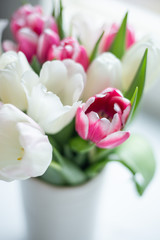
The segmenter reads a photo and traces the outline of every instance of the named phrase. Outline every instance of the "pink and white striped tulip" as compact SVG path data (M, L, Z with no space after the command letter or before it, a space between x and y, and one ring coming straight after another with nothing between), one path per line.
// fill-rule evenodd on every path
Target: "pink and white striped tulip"
M103 52L108 51L111 46L111 45L113 42L117 32L118 32L119 28L120 27L116 24L113 24L110 29L109 32L106 32L103 37L102 40L101 46L100 47L100 51ZM135 36L133 29L129 26L127 26L126 39L126 47L127 49L131 47L136 41Z
M17 34L20 29L28 27L29 28L38 35L39 35L47 28L49 28L57 33L58 33L58 29L55 21L53 17L51 16L44 16L43 13L42 8L39 6L35 6L35 7L29 4L26 4L18 9L13 15L11 21L11 30L16 40L17 38Z
M41 35L39 38L38 42L37 51L38 61L39 59L40 63L42 63L48 60L47 59L48 52L52 45L56 47L57 46L58 46L60 42L59 35L55 32L48 28L49 29L45 29L45 30Z
M43 16L39 14L30 14L27 19L27 26L33 30L33 31L39 35L42 34L43 31L48 28L57 33L58 33L58 28L54 19L52 16Z
M42 8L39 6L37 6L33 7L32 5L28 4L27 4L23 6L18 9L13 15L11 21L11 25L10 23L11 30L16 40L17 38L17 33L21 28L28 27L28 17L33 14L43 15L42 14ZM39 22L36 23L39 25ZM30 22L29 20L29 24L31 24Z
M107 88L102 92L90 98L87 102L82 104L78 109L76 115L76 130L82 139L89 140L95 143L97 147L102 148L113 148L118 146L128 139L130 135L130 132L121 131L124 127L130 112L131 108L131 104L129 100L123 97L120 91L114 88Z
M51 47L48 53L48 60L52 60L54 59L58 60L71 59L78 63L79 63L84 67L85 71L87 70L89 63L89 58L85 49L83 46L79 45L78 41L70 37L68 38L63 39L58 47L54 45Z
M25 114L14 106L10 104L0 104L0 157L0 179L5 181L22 180L32 177L36 177L42 175L46 171L49 166L52 159L52 147L48 139L48 138L38 124Z

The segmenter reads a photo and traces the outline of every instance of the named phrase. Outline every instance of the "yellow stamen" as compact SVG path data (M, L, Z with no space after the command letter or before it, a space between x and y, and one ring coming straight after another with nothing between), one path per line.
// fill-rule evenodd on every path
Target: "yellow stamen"
M21 148L21 155L20 153L21 157L18 157L17 160L22 160L24 153L24 148Z

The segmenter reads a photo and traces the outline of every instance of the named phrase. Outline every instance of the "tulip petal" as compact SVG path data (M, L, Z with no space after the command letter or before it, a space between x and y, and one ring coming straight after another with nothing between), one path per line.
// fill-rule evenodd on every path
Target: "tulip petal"
M122 115L122 122L123 126L124 126L128 118L129 114L131 110L131 105L127 106Z
M32 90L31 93L27 95L28 105L27 114L31 117L45 130L45 132L52 134L56 133L62 129L64 127L72 120L76 113L77 108L80 104L80 102L76 102L71 106L63 106L63 105L59 97L51 92L47 92L47 90L44 85L40 84L35 85ZM26 89L27 87L27 82L26 85L24 80L24 82ZM30 85L29 82L28 85Z
M23 74L27 71L31 69L31 68L25 56L22 52L17 53L10 51L11 52L4 53L0 58L0 86L1 84L0 93L0 97L4 103L11 103L16 106L20 109L22 110L26 110L27 105L25 93L22 85L21 78Z
M96 113L92 112L91 111L88 115L89 121L89 131L88 138L95 143L99 142L99 141L107 136L110 126L110 121L108 119L104 118L100 119L97 121L95 117L95 120L92 120L93 118L94 117L90 115L96 115Z
M101 142L96 143L96 145L100 148L106 148L111 149L118 146L124 142L129 138L130 134L129 132L119 131L117 132L115 132L109 135L105 138L100 141Z
M17 61L17 53L13 51L9 51L5 53L3 53L0 57L0 69L4 69L9 63Z
M30 28L39 35L41 34L44 28L44 19L41 15L40 13L34 13L30 14L27 18L27 24L29 27Z
M19 81L19 77L16 71L15 70L15 64L13 63L8 66L8 69L2 70L0 70L0 97L4 104L5 103L11 103L17 107L22 110L26 110L27 104L25 93L23 88Z
M59 44L59 38L58 34L50 29L45 29L43 33L41 34L39 39L38 42L37 52L38 60L42 63L46 61L47 61L48 52L52 45L56 45L55 46Z
M89 60L86 50L83 46L79 46L79 51L76 51L79 53L75 55L77 55L75 59L76 62L82 64L84 68L84 69L86 72L89 65Z
M64 85L63 85L67 80L67 69L63 63L62 61L55 60L53 61L49 61L43 64L40 74L40 82L44 85L46 86L47 90L53 92L58 95L62 90L63 92Z
M31 68L24 54L21 52L15 53L17 52L11 51L7 51L9 52L3 53L0 57L0 69L4 69L9 64L15 62L16 64L15 63L16 70L20 76L23 75L24 72L30 70Z
M115 114L114 115L114 116L111 122L110 127L108 133L109 134L111 134L117 131L120 131L122 126L121 119L118 113L117 113Z
M61 101L64 105L71 105L75 102L78 101L82 93L84 86L86 76L84 71L81 65L76 63L72 60L68 60L60 61L56 60L51 62L47 62L44 64L40 73L40 81L46 86L47 90L52 92L54 93L60 97Z
M28 99L32 92L32 89L40 83L38 75L33 71L32 70L30 71L26 71L23 75L21 80L24 90L26 94L27 99Z
M87 117L82 109L82 106L77 109L76 118L76 130L83 139L87 139L88 138L89 122L88 117Z
M110 53L103 53L94 60L89 67L87 73L87 80L86 85L84 90L83 99L86 100L90 97L101 92L102 91L106 88L111 87L115 87L119 89L121 89L122 77L121 78L122 72L122 68L120 60Z
M53 115L48 123L47 122L46 128L46 132L53 134L57 133L70 123L75 116L76 114L77 108L80 106L81 102L79 101L80 102L76 102L71 106L63 106L63 109L55 116Z
M37 48L38 38L37 34L32 31L31 29L27 28L23 28L19 30L17 34L19 49L19 51L22 51L24 53L30 63L32 61L32 57L35 55L36 55Z
M100 119L99 118L98 114L95 112L91 111L91 112L87 114L87 115L89 122L89 127L88 134L87 138L91 140L93 139L94 132L97 121L98 123Z
M42 132L38 129L32 126L31 124L21 122L17 124L17 128L19 132L19 137L21 145L24 149L23 164L23 169L31 175L29 176L35 177L39 176L44 174L44 173L47 169L51 161L52 157L52 147L49 143L48 138L47 136L42 134Z
M73 61L73 60L68 59L63 61L67 69L68 73L68 78L67 82L65 82L63 94L63 102L66 104L72 105L74 102L78 101L81 95L84 88L84 85L86 81L86 75L81 65ZM62 95L61 98L62 100Z

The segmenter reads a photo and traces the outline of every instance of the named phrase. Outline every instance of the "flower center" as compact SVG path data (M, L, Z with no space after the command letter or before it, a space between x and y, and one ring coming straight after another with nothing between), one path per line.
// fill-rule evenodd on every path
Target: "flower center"
M100 117L100 119L103 118L107 118L110 122L112 120L111 116L108 115L105 111L101 110L98 112L99 119Z

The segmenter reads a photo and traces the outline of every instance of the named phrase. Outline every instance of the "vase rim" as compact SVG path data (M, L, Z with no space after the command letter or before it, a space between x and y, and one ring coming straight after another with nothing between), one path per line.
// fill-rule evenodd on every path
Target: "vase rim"
M61 190L66 191L78 190L84 188L88 188L88 187L97 183L102 179L105 174L106 170L106 166L98 175L83 183L78 185L65 186L63 185L55 185L40 178L31 178L27 180L24 181L33 181L39 183L44 185L42 186L47 186L48 188L52 188L53 190L53 188L58 191L58 190L61 191Z

